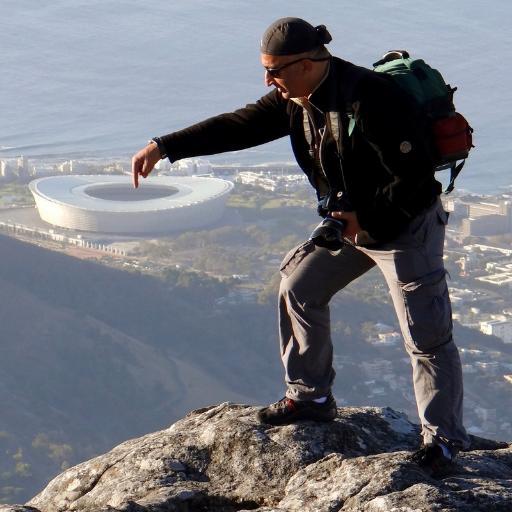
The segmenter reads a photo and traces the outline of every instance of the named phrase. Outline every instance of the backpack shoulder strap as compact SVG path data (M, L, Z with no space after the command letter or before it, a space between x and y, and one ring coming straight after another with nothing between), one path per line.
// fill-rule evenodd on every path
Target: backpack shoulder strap
M327 112L327 121L330 125L331 132L336 142L339 154L342 152L342 134L344 118L348 119L347 130L349 137L352 133L356 124L357 113L359 108L359 102L356 96L356 90L362 78L373 71L362 67L350 64L350 66L341 77L338 87L342 92L337 91L336 108Z
M454 187L455 180L462 169L465 163L465 160L464 160L458 164L455 163L457 162L452 163L450 167L450 181L444 193L448 194L453 191Z

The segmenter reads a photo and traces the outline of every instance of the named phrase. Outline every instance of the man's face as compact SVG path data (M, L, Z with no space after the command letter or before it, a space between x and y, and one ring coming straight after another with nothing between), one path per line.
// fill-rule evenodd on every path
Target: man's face
M311 61L297 56L276 56L265 54L261 54L261 62L265 69L265 85L276 87L284 99L288 99L298 97L308 96L311 92L307 85L307 75L310 68Z

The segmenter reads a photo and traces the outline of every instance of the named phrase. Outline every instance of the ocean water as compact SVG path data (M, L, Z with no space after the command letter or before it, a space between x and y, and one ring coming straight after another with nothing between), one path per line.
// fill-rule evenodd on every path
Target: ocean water
M331 52L356 63L370 66L386 49L405 48L442 70L447 81L459 87L455 103L475 128L475 148L457 185L471 191L492 193L512 184L510 168L512 92L509 65L512 52L512 3L506 0L485 3L475 0L416 1L400 0L375 0L371 2L324 1L220 0L154 0L150 3L139 0L0 0L0 116L0 158L22 154L31 157L128 156L140 148L150 137L174 131L214 114L228 111L255 100L266 92L258 52L259 39L266 26L276 18L289 15L304 17L314 24L326 24L333 36ZM213 162L258 163L293 160L287 139L256 148L212 157Z

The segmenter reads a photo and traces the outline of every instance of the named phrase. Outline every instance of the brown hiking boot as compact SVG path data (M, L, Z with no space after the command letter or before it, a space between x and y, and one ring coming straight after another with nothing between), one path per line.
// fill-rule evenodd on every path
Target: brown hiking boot
M332 421L336 417L337 413L336 403L332 394L329 394L326 401L320 404L313 401L298 401L285 397L279 401L260 410L257 415L260 422L275 425L280 425L292 423L301 420L310 420L324 422Z

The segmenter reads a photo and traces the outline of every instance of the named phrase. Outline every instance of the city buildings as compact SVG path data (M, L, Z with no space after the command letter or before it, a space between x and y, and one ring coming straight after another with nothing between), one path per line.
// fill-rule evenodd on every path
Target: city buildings
M512 203L508 200L499 200L495 202L480 201L475 203L467 202L469 203L460 202L459 208L463 213L465 210L465 215L462 221L461 232L464 237L475 236L486 236L509 233L512 233Z
M303 174L291 173L278 173L263 170L259 171L242 171L237 174L235 181L239 183L250 185L274 192L290 192L304 187L308 185L307 177Z
M509 319L494 319L486 321L481 322L480 326L480 330L485 334L489 335L493 335L501 339L506 343L512 343L512 317Z

